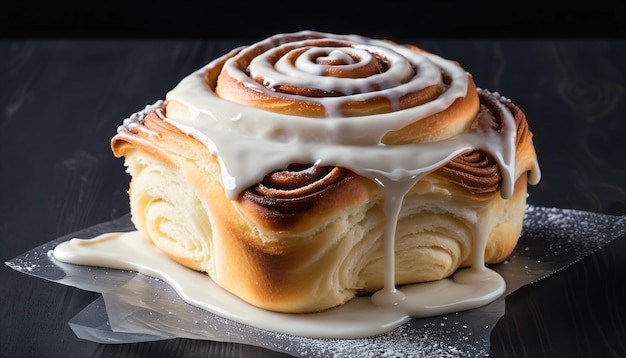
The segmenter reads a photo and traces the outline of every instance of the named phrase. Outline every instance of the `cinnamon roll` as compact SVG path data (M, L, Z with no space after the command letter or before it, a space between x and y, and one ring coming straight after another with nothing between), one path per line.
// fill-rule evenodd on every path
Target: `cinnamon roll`
M129 193L132 218L136 228L172 259L194 270L205 272L221 287L257 307L282 312L316 312L343 304L355 297L406 284L440 280L465 267L484 268L485 263L498 263L511 254L521 232L528 184L538 183L540 175L531 134L523 111L504 96L477 87L471 75L458 64L417 47L357 36L306 31L276 35L246 47L235 49L184 78L165 98L126 119L110 142L115 156L124 158L131 179Z

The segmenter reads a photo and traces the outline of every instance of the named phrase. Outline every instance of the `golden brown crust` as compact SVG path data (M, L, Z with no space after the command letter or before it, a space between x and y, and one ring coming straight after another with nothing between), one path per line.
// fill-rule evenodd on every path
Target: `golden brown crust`
M393 144L397 145L402 144L426 142L430 142L452 137L463 132L468 129L473 122L479 107L479 101L475 84L470 76L468 86L465 96L455 100L453 104L445 110L432 115L415 122L399 130L388 132L383 138L382 142L386 144Z
M240 207L260 226L270 230L288 230L298 232L304 231L308 228L317 226L319 221L329 220L337 210L353 202L359 202L367 199L369 183L363 178L346 169L337 167L319 167L295 165L284 170L269 174L262 182L244 191L238 200Z
M516 127L516 139L515 144L516 156L516 177L523 173L532 170L533 162L536 158L536 154L532 141L532 134L529 130L525 115L518 106L498 95L482 89L479 93L481 106L472 125L476 129L483 127L493 128L502 131L504 122L503 115L496 103L504 104L512 113ZM441 168L434 172L434 175L438 175L455 184L463 187L473 194L495 193L501 189L502 175L498 163L484 151L476 150L470 150L458 156Z

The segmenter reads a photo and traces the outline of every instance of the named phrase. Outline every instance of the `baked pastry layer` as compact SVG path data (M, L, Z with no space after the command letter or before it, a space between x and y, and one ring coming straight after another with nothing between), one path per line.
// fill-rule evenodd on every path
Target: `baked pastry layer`
M385 193L380 183L345 165L317 165L312 162L294 162L261 175L259 181L230 197L224 183L224 165L219 154L196 134L187 132L174 120L194 116L196 109L173 97L162 104L146 110L120 128L111 144L114 155L124 158L132 179L129 194L132 218L137 228L174 260L192 269L208 273L217 284L248 302L264 309L286 312L315 312L345 303L357 295L374 292L384 287L384 228L389 217L384 209ZM491 134L512 130L514 142L511 178L504 175L502 161L487 150L468 149L421 176L404 196L397 222L395 241L395 283L399 285L443 279L462 267L501 262L511 253L520 235L525 207L529 172L536 169L536 155L525 116L512 102L498 94L477 88L468 75L465 93L438 112L399 128L387 130L379 145L398 146L442 141L464 133ZM206 70L205 83L217 96L244 106L260 107L266 111L308 118L322 117L317 100L295 102L286 97L276 100L259 94L223 68L235 65L245 72L252 60L275 45L270 41L250 50L237 50L217 61ZM372 101L347 102L340 116L351 117L403 109L377 97L369 97ZM442 85L434 90L431 86L408 99L406 107L420 106L439 96L453 85L444 73ZM341 48L345 39L319 40L320 34L305 32L283 38L285 43L310 38ZM284 85L278 89L300 96L305 88ZM511 196L502 196L503 181L511 179L513 183ZM326 95L312 90L305 94L314 98ZM234 65L226 61L243 52ZM411 51L422 53L421 49L408 46ZM380 71L380 65L373 63L373 71ZM259 83L270 81L256 76Z

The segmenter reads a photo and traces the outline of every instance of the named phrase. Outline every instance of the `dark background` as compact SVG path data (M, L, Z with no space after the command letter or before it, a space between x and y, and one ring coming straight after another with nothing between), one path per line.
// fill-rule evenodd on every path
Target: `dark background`
M77 37L172 37L249 38L260 39L278 32L288 32L307 29L340 33L357 33L371 37L412 38L419 37L438 38L461 37L590 37L598 36L621 37L625 31L626 1L604 0L580 2L542 1L397 1L352 2L344 1L257 1L253 2L231 1L196 1L182 0L171 2L121 1L85 2L23 0L3 3L0 13L0 33L12 37Z
M231 48L277 33L306 29L363 35L406 41L459 62L473 75L479 86L501 92L525 110L534 138L544 177L539 185L530 188L529 204L590 211L613 215L626 215L626 73L625 2L593 1L580 6L543 3L436 2L324 3L269 2L212 4L208 2L178 1L170 4L125 2L63 4L23 1L3 4L0 15L0 244L3 262L55 238L128 213L127 177L120 159L112 157L108 141L123 118L164 96L183 76ZM600 251L538 283L526 286L507 298L505 315L492 332L493 357L626 357L626 238L622 236ZM276 356L271 352L236 344L183 340L120 345L101 345L76 338L66 322L99 295L31 278L2 265L0 272L0 357L135 356Z

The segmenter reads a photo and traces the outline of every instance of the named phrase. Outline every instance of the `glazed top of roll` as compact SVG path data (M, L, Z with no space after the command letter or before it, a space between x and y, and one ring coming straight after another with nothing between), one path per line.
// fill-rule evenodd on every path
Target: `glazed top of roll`
M538 183L540 174L524 114L506 98L477 88L471 76L456 62L445 59L412 45L403 45L387 40L377 40L355 35L339 35L310 31L276 35L246 47L238 48L206 65L182 80L167 96L163 119L205 144L220 160L224 187L229 198L234 199L248 188L267 181L281 182L280 176L269 180L267 175L300 165L322 168L342 167L382 185L415 180L434 172L475 189L476 193L500 190L503 197L511 196L515 179L523 173L531 171L530 184ZM516 145L527 151L521 164L516 166ZM323 174L344 175L331 169L323 169ZM459 179L454 173L469 171L468 177ZM485 175L471 175L472 170L492 173ZM302 180L321 177L314 173ZM274 190L269 185L256 190ZM525 144L518 145L521 137Z

